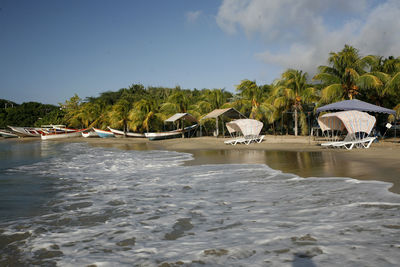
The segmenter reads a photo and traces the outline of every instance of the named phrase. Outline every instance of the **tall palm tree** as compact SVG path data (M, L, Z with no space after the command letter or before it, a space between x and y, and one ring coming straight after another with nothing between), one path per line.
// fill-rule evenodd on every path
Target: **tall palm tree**
M261 103L265 100L265 88L257 85L255 81L246 80L242 80L240 84L236 88L237 91L239 91L239 96L243 99L238 99L242 106L242 110L245 109L248 111L244 113L248 113L250 118L258 117L260 112L263 112L260 108Z
M109 116L112 128L113 127L122 127L122 128L125 134L128 130L129 115L133 105L133 97L132 95L128 93L124 93L118 101L112 106L112 110L109 112Z
M132 108L129 114L129 120L128 124L131 129L136 132L142 132L147 131L145 132L161 130L164 118L164 115L161 113L159 111L160 106L157 98L154 98L150 96L144 96L142 99L134 103Z
M379 87L382 83L379 78L370 73L365 72L370 60L369 56L362 58L359 55L358 50L351 46L345 45L344 49L337 53L331 52L328 61L330 66L319 66L319 73L314 76L313 80L317 80L322 81L323 88L321 92L321 103L327 103L347 99L353 99L360 91L360 87Z
M400 58L389 57L385 59L385 58L378 56L370 56L371 60L370 59L371 72L376 78L377 76L382 83L377 86L365 86L366 89L364 94L366 99L371 101L377 105L388 105L392 106L398 102L392 100L395 100L400 87ZM363 82L361 78L361 82Z
M306 122L306 116L303 112L303 105L313 103L317 100L317 93L315 88L307 83L307 73L303 73L302 71L291 69L287 69L282 75L281 79L276 83L273 95L275 99L273 103L276 108L285 111L294 110L294 116L295 128L294 126L295 136L299 135L298 134L298 112L301 112L300 116L303 132L303 133L307 131Z

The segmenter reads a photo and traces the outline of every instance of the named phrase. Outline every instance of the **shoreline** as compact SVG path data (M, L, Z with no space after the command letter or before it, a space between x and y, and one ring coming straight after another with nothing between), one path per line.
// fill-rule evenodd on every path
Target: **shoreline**
M235 146L224 144L225 138L206 137L182 138L154 141L150 141L146 138L85 138L81 137L58 140L50 140L44 142L83 142L93 146L115 148L125 150L165 150L189 153L193 154L194 159L185 163L185 165L224 164L265 164L272 168L287 173L292 173L301 177L347 177L360 180L372 180L392 183L389 189L390 192L400 194L400 176L400 144L398 140L388 139L373 144L367 149L354 149L350 150L340 149L330 149L319 146L319 142L307 136L279 136L267 135L262 143L246 145L240 144ZM14 140L22 142L39 139L35 138L19 138Z

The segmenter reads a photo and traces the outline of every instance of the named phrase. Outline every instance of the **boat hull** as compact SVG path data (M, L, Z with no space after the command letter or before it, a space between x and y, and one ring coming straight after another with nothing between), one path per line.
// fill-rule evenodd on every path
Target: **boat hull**
M15 138L19 136L7 130L0 130L0 136L4 137L5 138Z
M182 137L182 133L180 132L162 132L160 133L145 133L145 135L148 139L153 141L154 140L161 140L177 138Z
M99 137L104 138L111 138L115 137L114 133L110 132L112 131L107 131L95 128L92 129L96 132Z
M79 137L83 135L82 134L83 130L81 131L72 132L62 133L56 133L42 134L41 137L42 140L53 140L69 138Z
M154 133L145 133L145 136L150 140L162 140L166 139L179 138L184 136L182 135L186 135L189 137L191 136L191 132L192 133L197 129L198 125L197 124L195 125L189 126L182 130L178 130L166 132Z
M146 137L145 134L129 132L125 132L125 133L122 131L110 128L109 126L108 128L115 136L116 137L122 137L139 138L144 138Z
M43 132L44 131L40 128L24 127L11 126L7 126L13 131L13 133L21 137L40 137Z
M82 136L86 138L98 138L99 136L96 132L92 131L88 132L82 132Z

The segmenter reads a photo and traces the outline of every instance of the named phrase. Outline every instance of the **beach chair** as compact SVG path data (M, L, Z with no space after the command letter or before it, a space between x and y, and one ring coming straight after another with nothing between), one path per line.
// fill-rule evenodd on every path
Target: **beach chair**
M243 137L239 137L239 138L232 139L224 141L225 144L231 145L235 145L239 143L246 143L247 139Z

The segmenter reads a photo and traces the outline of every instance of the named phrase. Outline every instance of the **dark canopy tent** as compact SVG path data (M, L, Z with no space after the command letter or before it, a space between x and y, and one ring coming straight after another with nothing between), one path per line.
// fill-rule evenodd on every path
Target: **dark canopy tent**
M346 100L326 105L321 107L316 110L317 114L321 112L330 111L339 111L354 110L367 112L378 113L383 113L387 114L396 115L396 111L394 110L385 108L365 102L360 100L354 99L352 100ZM396 127L395 129L395 137L396 135Z
M317 109L316 112L318 113L328 111L335 111L335 110L339 111L354 110L367 112L382 113L390 114L395 115L396 111L378 106L365 102L355 99L353 100L346 100L326 105Z

